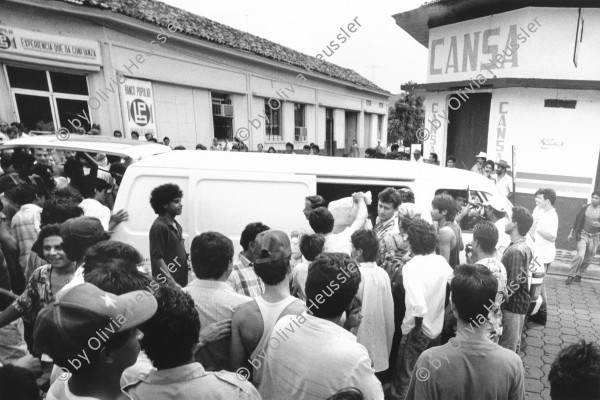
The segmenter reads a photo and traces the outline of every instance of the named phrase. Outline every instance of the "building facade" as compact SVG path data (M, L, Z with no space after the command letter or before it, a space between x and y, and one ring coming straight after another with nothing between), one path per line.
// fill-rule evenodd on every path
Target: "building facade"
M0 6L0 120L20 121L33 130L52 131L63 128L75 133L79 127L88 131L92 124L99 124L103 135L112 135L113 130L121 130L128 139L132 131L151 134L160 141L168 135L172 145L193 148L199 143L210 146L214 138L233 141L237 137L255 151L258 144L283 150L287 142L294 143L296 151L301 151L303 145L314 142L326 153L337 155L348 153L354 139L364 149L387 137L388 93L354 72L159 2L81 1L6 0Z
M559 244L566 248L566 238L578 207L587 202L599 179L600 136L596 134L600 120L600 3L575 0L557 2L542 0L477 0L449 1L443 0L394 16L398 25L429 49L427 83L414 86L425 95L424 157L430 152L437 152L444 166L447 155L457 156L457 166L469 169L476 163L475 155L483 150L492 161L504 160L513 165L516 185L516 204L533 208L533 194L537 189L547 187L555 189L559 197L557 208L560 217Z

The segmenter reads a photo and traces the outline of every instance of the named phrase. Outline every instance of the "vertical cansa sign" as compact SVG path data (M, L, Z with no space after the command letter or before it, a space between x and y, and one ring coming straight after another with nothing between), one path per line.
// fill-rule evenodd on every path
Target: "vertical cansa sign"
M131 139L131 132L136 130L142 138L147 133L151 133L154 138L156 138L156 127L155 112L153 98L152 82L137 79L125 78L125 82L120 86L121 96L121 103L123 115L126 120L124 125L126 130L127 137Z

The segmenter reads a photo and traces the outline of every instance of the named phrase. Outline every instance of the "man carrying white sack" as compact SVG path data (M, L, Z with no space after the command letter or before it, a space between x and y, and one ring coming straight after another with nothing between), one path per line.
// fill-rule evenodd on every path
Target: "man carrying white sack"
M356 216L350 225L338 233L333 233L335 222L333 214L326 207L320 207L311 212L309 219L310 225L316 234L321 234L325 236L325 244L322 252L339 252L351 255L352 251L352 247L350 239L353 233L363 228L367 220L368 215L367 206L365 201L365 197L363 193L353 193L352 198L357 208Z

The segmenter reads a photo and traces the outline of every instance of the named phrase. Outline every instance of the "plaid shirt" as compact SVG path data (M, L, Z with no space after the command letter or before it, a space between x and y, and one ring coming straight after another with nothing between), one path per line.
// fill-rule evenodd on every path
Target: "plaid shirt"
M261 296L264 292L264 284L254 271L252 263L240 253L238 260L234 264L233 269L226 283L230 285L237 293L252 297L253 298Z
M520 238L518 241L512 242L503 255L502 260L507 272L507 291L509 298L503 305L502 309L517 314L526 314L530 303L530 298L528 286L528 267L532 261L533 255L532 249L526 242L524 238Z
M25 278L29 279L33 271L27 270L29 254L33 245L37 239L40 229L40 221L42 208L34 204L26 204L21 206L20 210L14 216L11 223L11 232L14 238L17 240L20 252L19 258L19 262L25 274Z

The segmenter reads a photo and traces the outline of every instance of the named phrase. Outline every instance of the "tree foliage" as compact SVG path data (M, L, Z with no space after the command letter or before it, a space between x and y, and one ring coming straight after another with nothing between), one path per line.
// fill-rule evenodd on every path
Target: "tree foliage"
M398 139L405 140L411 143L419 143L416 134L417 130L424 125L424 116L425 112L423 104L424 98L418 95L413 91L409 91L401 93L400 97L389 110L388 125L388 142L396 142ZM412 81L402 85L404 87L410 87L416 83Z

